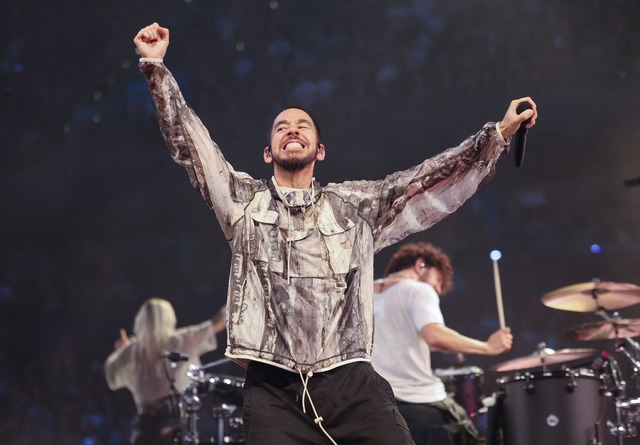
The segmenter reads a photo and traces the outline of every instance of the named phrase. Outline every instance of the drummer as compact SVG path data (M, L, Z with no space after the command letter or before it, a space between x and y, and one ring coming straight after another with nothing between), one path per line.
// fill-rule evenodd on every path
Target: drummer
M498 355L511 349L513 338L509 327L493 332L486 341L469 338L445 326L438 299L452 288L453 271L449 257L440 249L428 243L419 242L402 245L394 254L386 267L385 278L376 281L374 298L375 328L372 362L376 371L389 381L397 401L399 410L405 419L416 445L436 444L445 445L478 443L479 434L466 411L448 395L441 380L434 375L431 368L430 351L434 350L451 353Z

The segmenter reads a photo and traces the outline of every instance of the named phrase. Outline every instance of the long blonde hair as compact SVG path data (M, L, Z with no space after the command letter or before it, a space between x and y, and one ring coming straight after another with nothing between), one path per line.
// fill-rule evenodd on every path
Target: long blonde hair
M161 365L163 355L166 351L169 342L175 335L177 321L174 309L170 302L166 300L158 298L150 298L143 303L138 312L135 318L133 330L139 347L137 352L142 372L146 374L153 372L160 376L165 371Z

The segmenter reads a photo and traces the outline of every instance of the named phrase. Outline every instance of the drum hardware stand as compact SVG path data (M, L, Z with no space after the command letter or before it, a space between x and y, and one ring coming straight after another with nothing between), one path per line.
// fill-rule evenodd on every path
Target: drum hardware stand
M183 396L183 401L185 408L187 420L187 430L184 436L184 444L199 444L199 437L197 428L198 412L200 409L202 404L197 392L197 385L187 387Z
M615 399L616 424L610 421L607 422L611 434L619 437L619 444L622 445L623 438L637 437L637 429L634 423L640 419L633 419L634 415L631 412L635 405L640 404L640 400L636 399L626 400L626 382L620 378L620 371L615 360L611 359L611 370L615 385L619 392L616 394ZM625 343L631 345L637 352L638 348L637 343L630 338L625 338L624 341L616 345L616 350L624 352L625 356L633 363L635 371L637 368L639 360L625 348Z
M628 406L628 402L625 401L626 397L626 389L627 385L626 381L622 378L620 369L617 362L614 358L610 357L606 360L604 368L608 369L610 375L613 381L615 392L608 391L605 396L615 398L616 423L609 420L607 422L610 434L617 437L619 445L623 445L624 438L635 437L637 433L636 428L629 420L629 416L623 414L629 411L624 409Z
M192 381L186 388L182 398L182 402L186 412L187 423L186 428L186 432L184 435L184 443L191 445L191 444L195 445L199 444L199 436L197 427L198 413L202 405L202 403L198 394L198 386L204 381L205 377L204 371L200 368L194 365L190 365L187 371L187 375Z
M220 445L226 443L225 438L226 440L225 431L226 427L229 422L230 417L235 407L222 403L220 407L213 408L213 415L214 419L217 419L218 429L218 437L217 441Z
M594 434L593 438L589 441L589 445L603 445L601 441L599 439L599 426L597 422L594 425Z
M532 378L531 374L529 372L525 373L525 381L523 387L526 392L530 394L534 392L535 388L535 385L531 382Z
M170 372L165 361L163 364L164 374L168 381L172 395L171 399L172 415L180 418L182 409L182 402L180 394L175 385L175 376ZM164 358L169 361L172 369L175 369L177 362L183 360L183 356L178 353L165 353ZM172 442L174 445L178 445L182 444L182 432L180 427L178 425L172 434Z
M568 393L573 393L578 385L575 379L575 375L573 371L568 373L569 380L565 386Z
M546 343L541 341L538 345L538 350L543 372L544 373L548 372L548 368L546 362L547 353L546 348Z
M631 362L634 368L634 372L638 373L637 372L640 367L640 362L637 357L640 352L640 346L637 342L632 339L627 337L615 344L615 350L624 353ZM628 345L634 351L629 351Z
M199 395L203 386L211 384L204 370L229 361L229 359L222 359L207 365L201 366L190 365L187 371L187 375L192 382L187 385L182 398L182 403L186 412L187 422L187 426L183 443L187 445L199 445L198 420L199 418L198 413L202 407L202 402ZM237 407L221 402L221 406L213 408L213 417L217 422L218 431L217 438L210 440L215 440L215 444L223 444L228 443L227 428L234 425L231 421L231 416Z
M198 369L202 370L206 370L231 361L229 358L223 358L213 362L205 364L199 367Z

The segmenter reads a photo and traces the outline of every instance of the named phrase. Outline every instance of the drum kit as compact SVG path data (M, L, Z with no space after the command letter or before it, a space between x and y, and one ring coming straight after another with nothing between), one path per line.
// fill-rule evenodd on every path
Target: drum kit
M583 324L570 329L565 335L570 339L581 341L603 340L612 342L612 350L623 354L630 370L626 374L611 353L590 348L578 348L554 350L541 343L533 354L500 363L490 368L493 372L506 373L496 379L497 390L492 396L482 398L482 370L478 367L443 370L434 370L454 397L467 411L476 424L483 416L488 424L486 442L491 445L538 445L542 443L570 445L600 445L638 443L637 426L640 422L640 397L629 397L628 382L635 382L635 389L640 389L640 344L632 338L640 336L640 319L623 319L616 311L640 303L640 287L632 284L594 281L565 287L545 294L541 300L544 305L554 309L577 312L592 312L603 320ZM624 441L633 437L633 443Z
M242 411L244 379L237 377L223 374L211 373L206 371L230 360L225 358L212 363L200 366L190 365L187 372L190 382L180 396L181 415L183 426L180 440L176 441L180 445L215 444L227 444L234 445L244 443L242 428Z

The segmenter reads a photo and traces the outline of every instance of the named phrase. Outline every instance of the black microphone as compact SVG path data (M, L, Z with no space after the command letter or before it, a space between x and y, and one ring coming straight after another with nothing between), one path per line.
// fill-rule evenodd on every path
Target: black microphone
M189 357L178 352L167 352L163 354L163 358L165 358L172 362L186 361L189 360Z
M627 188L628 187L640 186L640 177L636 177L638 178L624 180L624 184Z
M514 153L515 167L521 167L524 160L528 129L524 127L531 121L531 117L520 124L519 128L514 135L512 141L512 149ZM516 109L516 113L520 114L526 110L532 109L532 105L528 102L524 101L519 104Z

